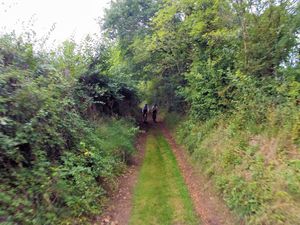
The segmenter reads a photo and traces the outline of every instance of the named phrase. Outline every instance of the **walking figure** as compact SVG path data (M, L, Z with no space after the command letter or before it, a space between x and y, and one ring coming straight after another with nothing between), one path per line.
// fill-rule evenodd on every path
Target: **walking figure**
M157 123L155 122L158 122L156 120L158 109L158 107L156 103L152 108L152 116L153 122Z
M143 118L143 122L146 123L147 123L147 118L148 110L148 106L146 103L142 111Z

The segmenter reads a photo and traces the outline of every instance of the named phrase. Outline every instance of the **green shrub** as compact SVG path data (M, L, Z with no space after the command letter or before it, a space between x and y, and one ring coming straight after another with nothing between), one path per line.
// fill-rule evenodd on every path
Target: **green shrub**
M205 121L198 121L191 117L179 123L176 129L177 138L187 149L201 170L212 179L217 189L226 201L227 205L244 219L247 224L296 224L300 213L299 202L299 191L300 179L298 175L299 171L299 146L297 141L300 135L293 133L297 123L299 115L299 108L293 103L288 101L275 106L271 104L272 98L265 98L265 105L260 107L259 114L256 114L258 109L253 107L249 104L241 105L239 110L211 118Z
M44 58L36 53L22 55L26 49L30 50L32 46L21 41L17 42L13 39L0 38L0 45L5 40L11 45L0 46L0 172L0 220L7 224L88 224L91 217L100 213L106 197L107 190L111 188L117 175L121 172L128 157L134 153L134 140L137 130L133 120L120 118L116 119L105 115L99 116L103 111L93 111L93 117L98 117L97 120L91 120L92 115L86 111L97 103L86 93L77 91L81 89L83 84L76 78L89 67L83 63L81 54L60 55L55 59ZM123 90L118 92L119 96L118 103L123 104L122 93L126 92L123 85ZM74 52L74 45L67 42L65 47ZM70 65L70 76L66 76L63 72ZM7 54L12 54L11 60L7 59ZM124 98L126 104L132 99ZM42 62L44 66L42 70L39 66ZM132 102L133 109L136 102ZM111 80L107 79L110 86Z

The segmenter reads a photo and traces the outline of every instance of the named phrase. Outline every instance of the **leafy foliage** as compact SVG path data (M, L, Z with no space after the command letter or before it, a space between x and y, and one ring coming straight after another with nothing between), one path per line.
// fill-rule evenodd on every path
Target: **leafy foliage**
M89 55L82 55L73 42L66 42L48 58L45 53L33 51L33 45L13 36L6 35L0 38L1 47L0 56L1 60L0 91L0 132L1 207L0 216L7 224L55 224L88 223L90 217L99 213L104 202L107 190L113 183L113 179L121 172L122 166L134 151L134 137L137 132L132 121L121 119L104 119L113 113L129 116L137 102L134 87L130 88L117 80L98 75L83 75L92 73L89 65L95 60ZM115 101L120 107L125 106L120 113L115 107L109 108L109 101ZM102 114L102 119L94 119L98 114ZM96 111L88 112L89 107L94 107Z
M10 34L0 36L0 182L0 198L1 206L0 217L8 223L35 224L53 224L88 223L87 218L100 210L107 188L133 151L133 141L136 130L130 117L138 113L139 99L154 102L169 111L173 111L173 120L179 120L174 111L186 114L187 118L179 127L179 138L196 160L201 162L201 167L214 181L218 189L230 207L251 224L296 224L299 220L299 153L300 135L299 100L300 92L299 45L299 2L292 0L277 1L261 0L145 0L118 0L112 2L102 22L104 33L103 42L96 42L90 36L79 46L70 40L63 43L58 49L48 52L36 46L36 41ZM265 150L266 142L273 148Z
M168 110L187 113L186 118L177 128L178 138L186 147L200 167L213 181L229 206L250 224L297 224L299 220L299 200L293 188L299 184L297 168L289 166L292 160L297 164L299 157L299 99L300 95L299 84L299 36L299 4L295 1L222 1L190 0L179 0L175 1L165 1L163 6L153 18L153 33L149 38L151 45L145 48L158 58L154 63L152 77L154 98L158 98L162 103L166 97L170 101L164 105ZM179 123L173 113L166 116L171 118L172 123ZM174 97L184 99L178 104ZM165 87L165 91L157 92ZM287 204L291 211L286 209Z

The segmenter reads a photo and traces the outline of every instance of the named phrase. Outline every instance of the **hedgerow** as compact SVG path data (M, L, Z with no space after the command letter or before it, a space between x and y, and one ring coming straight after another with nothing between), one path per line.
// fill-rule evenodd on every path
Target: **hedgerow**
M1 206L0 215L0 220L6 224L75 224L89 223L93 216L100 213L106 198L108 191L112 188L116 178L122 171L127 160L134 152L134 140L137 130L133 120L121 118L117 107L125 102L130 102L125 116L130 117L130 110L134 111L136 100L134 89L123 83L119 83L112 79L103 77L99 72L89 72L88 66L91 60L87 60L83 55L75 51L75 44L68 42L64 44L62 53L52 53L58 55L51 58L42 52L32 50L34 45L12 35L0 38L0 142L0 202ZM98 77L106 81L102 83L95 83L92 89L90 84L82 82L82 77L91 77L93 73L93 78ZM112 107L108 107L108 102L112 102Z

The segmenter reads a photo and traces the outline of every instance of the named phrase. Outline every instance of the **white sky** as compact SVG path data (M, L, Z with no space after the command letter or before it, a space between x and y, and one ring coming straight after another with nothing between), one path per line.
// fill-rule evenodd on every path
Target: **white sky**
M98 21L103 15L104 9L108 7L111 0L0 0L0 33L8 32L15 30L17 34L23 32L31 28L36 32L38 38L47 34L53 24L55 24L55 28L50 37L51 42L55 41L54 44L58 44L72 36L77 43L88 34L99 34L100 32Z

